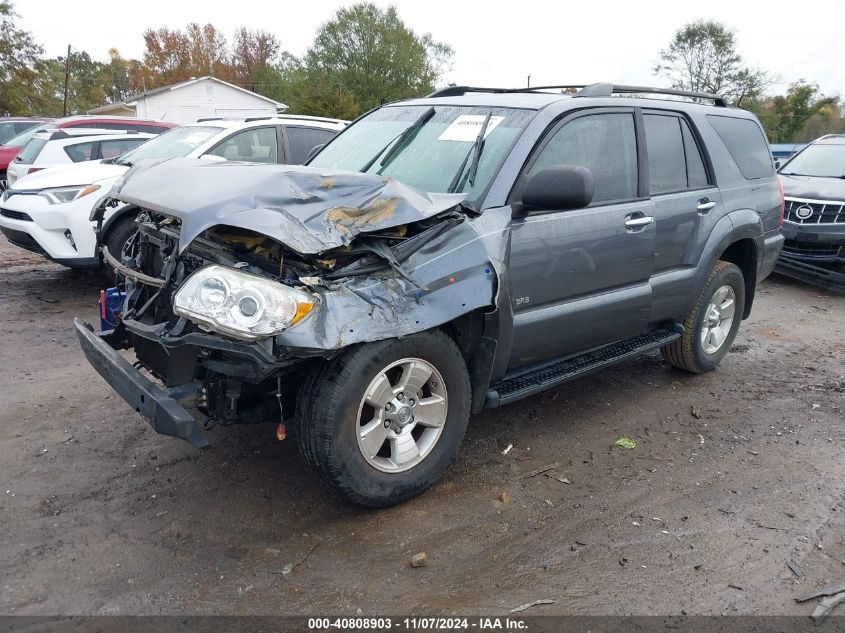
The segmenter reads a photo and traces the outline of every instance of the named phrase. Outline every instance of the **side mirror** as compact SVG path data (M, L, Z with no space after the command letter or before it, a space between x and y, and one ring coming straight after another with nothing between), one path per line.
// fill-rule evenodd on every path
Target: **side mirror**
M591 203L594 193L594 179L591 171L586 167L574 165L558 165L542 170L534 175L528 180L522 193L522 203L528 207L540 210L570 210L584 208Z
M204 160L210 162L227 162L226 158L217 155L211 154L204 154L199 157L200 160Z
M779 159L775 159L774 162L774 167L776 171L780 169L781 165L781 160Z
M318 152L326 145L324 144L319 144L312 148L309 153L307 157L305 163L307 164Z

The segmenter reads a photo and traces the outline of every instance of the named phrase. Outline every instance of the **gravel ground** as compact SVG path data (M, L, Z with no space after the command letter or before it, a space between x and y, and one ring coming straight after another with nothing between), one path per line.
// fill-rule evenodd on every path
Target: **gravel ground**
M695 377L670 369L655 353L473 419L459 456L441 483L422 497L393 509L369 512L347 504L322 487L289 441L278 443L272 425L213 430L207 451L155 433L88 367L70 325L75 315L96 319L96 294L105 282L95 275L75 273L16 250L0 237L0 507L1 614L356 614L505 613L515 606L538 599L554 600L526 614L809 614L813 604L797 605L792 598L812 588L845 580L845 299L777 276L761 284L752 317L744 323L732 352L717 372ZM424 550L429 565L412 569L409 559ZM634 450L612 446L621 435L636 440Z

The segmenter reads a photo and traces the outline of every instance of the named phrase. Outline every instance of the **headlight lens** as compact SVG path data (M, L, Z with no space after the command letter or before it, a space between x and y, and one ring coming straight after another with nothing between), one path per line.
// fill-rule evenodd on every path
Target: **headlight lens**
M86 186L77 186L47 189L41 191L38 195L47 199L50 204L59 204L71 202L75 200L95 192L100 189L100 185L95 184L91 184Z
M186 280L173 297L174 311L178 314L221 333L243 340L254 340L278 334L305 318L316 305L317 299L314 295L285 286L272 280L231 268L211 264L195 272Z

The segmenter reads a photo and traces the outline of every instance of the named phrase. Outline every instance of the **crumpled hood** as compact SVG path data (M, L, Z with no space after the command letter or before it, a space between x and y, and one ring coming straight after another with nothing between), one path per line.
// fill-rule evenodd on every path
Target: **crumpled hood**
M789 197L818 200L845 201L845 179L820 177L800 176L791 176L780 174L780 178L783 185L785 197Z
M144 161L137 164L114 186L108 197L179 218L182 222L180 252L202 232L219 224L256 231L279 241L301 254L315 254L349 244L358 234L378 231L425 219L454 207L465 198L465 194L423 194L397 181L378 175L295 166L221 162L179 158L159 162Z

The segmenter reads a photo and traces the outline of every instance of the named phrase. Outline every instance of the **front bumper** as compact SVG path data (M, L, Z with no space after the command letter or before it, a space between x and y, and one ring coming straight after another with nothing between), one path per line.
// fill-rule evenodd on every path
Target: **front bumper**
M96 200L96 195L87 196L66 204L50 205L43 197L29 193L14 195L0 202L0 229L8 236L13 232L28 236L27 242L35 243L36 248L21 246L29 251L36 252L57 263L76 268L91 268L99 266L100 260L96 250L96 237L94 231L94 225L89 219L91 207Z
M787 221L783 223L782 231L786 241L784 247L784 255L807 262L845 263L845 223L803 224Z
M146 419L154 430L158 433L183 439L200 448L207 447L209 443L200 423L184 406L185 402L195 399L199 394L198 388L190 384L169 388L164 388L154 383L122 357L85 323L76 317L74 324L83 352L90 363L106 382L131 406Z

